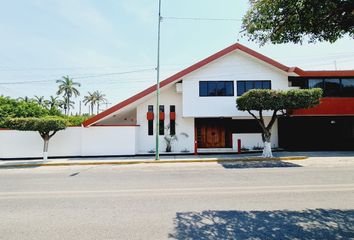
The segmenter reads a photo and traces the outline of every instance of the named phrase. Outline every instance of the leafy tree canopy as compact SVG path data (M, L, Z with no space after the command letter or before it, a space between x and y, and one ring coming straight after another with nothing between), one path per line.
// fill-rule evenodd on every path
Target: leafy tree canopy
M276 44L286 43L290 42L297 43L302 43L305 39L309 42L324 41L333 42L347 34L354 39L354 0L288 0L250 0L250 8L243 19L242 28L246 33L250 40L256 41L262 44L269 42Z
M27 102L25 101L21 101L13 99L6 97L0 96L0 120L1 118L10 117L39 117L44 116L49 114L48 110L43 107L32 101Z
M80 115L76 116L63 116L63 118L67 120L68 124L68 126L81 126L82 123L91 117L90 115Z
M282 90L253 89L245 93L237 99L237 108L242 111L251 111L274 110L276 111L288 109L298 109L309 108L315 106L319 104L319 100L322 95L322 89L316 88L312 89L297 89L284 91Z
M4 125L4 120L8 118L39 118L49 116L60 116L68 122L68 126L80 126L83 121L87 120L90 116L66 116L61 113L57 108L53 107L49 109L46 108L33 101L25 101L13 99L6 97L0 96L0 127L7 128Z
M245 93L236 100L237 108L242 111L246 111L255 119L256 119L262 129L262 139L264 143L264 147L262 155L264 157L272 157L271 144L271 130L278 116L278 111L290 110L311 108L319 104L323 89L316 88L312 89L304 89L284 90L254 89ZM263 111L272 111L272 115L269 122L267 124L263 116ZM258 111L258 116L254 113L253 111Z
M22 131L36 131L40 133L42 135L46 134L50 132L56 132L62 130L63 130L67 127L68 123L65 119L61 117L52 116L48 116L46 117L38 118L34 117L26 118L7 118L4 122L5 127L10 129Z

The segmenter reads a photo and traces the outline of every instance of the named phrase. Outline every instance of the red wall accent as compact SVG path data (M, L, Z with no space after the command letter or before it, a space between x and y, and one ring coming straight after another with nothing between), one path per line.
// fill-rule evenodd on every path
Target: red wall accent
M154 120L154 113L152 112L147 112L147 120Z
M354 115L354 97L352 98L334 98L326 97L328 98L323 98L321 99L321 103L317 106L313 108L308 109L304 109L294 110L292 114L293 116L314 115Z
M176 120L176 113L174 112L170 112L170 120Z
M159 120L165 120L165 113L164 112L160 112L159 115Z

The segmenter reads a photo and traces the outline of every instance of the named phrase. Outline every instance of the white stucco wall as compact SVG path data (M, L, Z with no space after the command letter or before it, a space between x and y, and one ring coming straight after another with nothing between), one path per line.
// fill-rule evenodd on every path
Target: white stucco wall
M247 149L252 150L253 147L258 146L263 147L263 144L264 145L262 140L261 133L236 133L232 134L232 140L233 150L237 151L237 142L239 138L241 141L241 146L244 147L249 148ZM276 149L279 145L278 144L278 121L276 120L272 128L271 135L271 147ZM265 117L264 119L266 124L268 124L271 118L269 117Z
M82 132L82 155L86 156L107 155L132 155L136 153L135 145L136 137L135 131L140 127L128 126L122 126L118 127L96 127L84 128Z
M160 99L160 105L165 105L165 127L170 122L169 113L170 105L175 105L176 117L176 134L179 140L172 143L172 152L180 152L186 149L193 154L194 148L194 118L187 118L182 116L183 109L182 104L182 94L176 92L176 87L172 85L172 87L161 92ZM152 97L145 102L141 104L137 107L137 123L140 127L137 134L137 139L138 153L147 153L151 150L155 150L155 135L151 136L148 135L148 122L146 118L146 114L148 110L148 105L154 105L154 110L155 120L158 119L156 105L155 106L156 98ZM161 152L165 151L165 141L163 140L163 136L160 136L160 148ZM187 133L189 137L187 138L179 134L182 132ZM154 120L154 135L155 133L155 126L156 124Z
M123 127L92 127L88 128L78 127L71 127L59 132L50 140L49 147L49 156L93 156L116 155L134 155L136 152L136 130L138 127L129 126ZM9 130L0 130L0 158L20 158L41 157L43 148L43 140L37 132L25 132Z
M271 80L272 89L288 89L288 76L282 71L274 67L264 63L239 51L235 51L215 61L192 73L183 78L183 116L188 117L223 117L250 116L247 112L238 111L236 107L237 89L236 80ZM234 81L234 96L228 97L199 97L199 81L209 81L207 80L222 81Z

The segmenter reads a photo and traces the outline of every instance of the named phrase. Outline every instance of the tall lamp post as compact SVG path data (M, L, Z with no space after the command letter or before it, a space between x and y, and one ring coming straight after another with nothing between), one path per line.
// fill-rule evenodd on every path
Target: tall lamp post
M157 71L156 80L156 110L158 114L157 115L155 119L156 119L156 143L155 160L159 160L159 130L160 126L159 122L160 116L159 99L160 89L160 27L162 18L161 15L161 0L159 0L158 15L158 32L157 51L157 62L156 73Z

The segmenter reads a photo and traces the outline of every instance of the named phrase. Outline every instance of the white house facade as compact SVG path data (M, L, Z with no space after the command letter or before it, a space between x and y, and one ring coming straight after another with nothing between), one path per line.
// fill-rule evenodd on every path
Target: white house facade
M118 104L85 122L84 127L99 126L117 126L132 125L136 127L136 154L154 153L155 147L155 134L159 132L162 153L166 145L164 135L176 135L179 139L172 144L172 152L178 153L183 152L195 153L210 152L238 152L240 147L244 149L258 149L263 146L261 138L261 130L257 123L247 112L239 111L236 105L236 98L241 95L247 90L257 88L283 90L300 87L293 85L289 78L305 75L312 75L310 71L306 72L296 67L290 68L279 63L242 45L237 43L199 62L161 82L160 107L156 110L156 85ZM272 131L272 148L279 147L278 125L276 121ZM345 71L327 72L330 76L337 74L346 74ZM156 121L160 121L160 131L155 130ZM265 113L265 119L270 119L270 113ZM354 75L352 71L347 71L348 76Z
M236 43L160 82L160 107L156 108L156 85L149 88L119 103L84 122L82 127L72 128L59 132L50 143L49 156L106 156L152 154L155 150L155 135L159 134L161 154L166 150L166 138L177 137L172 143L172 153L237 152L241 150L252 150L262 148L261 130L256 121L246 112L238 111L235 100L249 89L270 89L283 90L298 88L323 87L325 94L320 105L312 109L295 111L291 117L278 119L272 129L272 147L297 150L329 148L354 150L354 71L305 71L295 67L288 67L248 48L240 44ZM41 157L41 138L31 131L26 133L1 130L0 137L7 145L0 146L0 158ZM20 152L11 150L20 142L26 145ZM270 113L266 112L264 118L270 120ZM156 121L160 122L160 129L156 130Z

